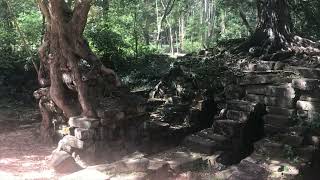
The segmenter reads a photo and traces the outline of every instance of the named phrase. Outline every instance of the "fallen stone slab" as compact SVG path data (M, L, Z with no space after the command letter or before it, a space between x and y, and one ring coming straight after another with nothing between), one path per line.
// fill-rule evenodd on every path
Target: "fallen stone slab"
M81 169L79 165L78 165L70 154L66 152L62 151L54 151L51 156L51 158L49 162L49 166L53 168L56 171L60 173L70 173L75 172Z
M320 85L320 80L318 79L310 79L303 78L299 79L293 79L292 82L292 87L297 89L307 91L311 91L318 90Z
M70 127L81 128L86 129L95 128L99 126L100 122L100 120L95 118L90 118L82 116L77 116L75 117L70 117L68 122Z

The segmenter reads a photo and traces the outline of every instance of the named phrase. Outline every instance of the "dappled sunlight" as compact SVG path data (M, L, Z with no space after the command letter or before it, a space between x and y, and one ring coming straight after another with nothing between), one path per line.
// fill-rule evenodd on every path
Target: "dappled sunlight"
M0 142L2 145L0 148L0 179L38 179L53 179L58 175L48 166L48 162L51 153L54 147L43 144L37 141L34 137L32 133L35 129L24 129L15 131L5 134L0 134Z

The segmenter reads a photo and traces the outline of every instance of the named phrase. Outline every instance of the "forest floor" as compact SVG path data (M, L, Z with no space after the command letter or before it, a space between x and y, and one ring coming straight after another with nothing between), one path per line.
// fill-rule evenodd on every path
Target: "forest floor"
M0 180L23 179L53 179L59 177L53 170L49 168L47 164L49 156L55 147L55 145L47 145L39 142L36 136L38 127L38 123L40 116L36 106L27 105L6 100L0 100Z

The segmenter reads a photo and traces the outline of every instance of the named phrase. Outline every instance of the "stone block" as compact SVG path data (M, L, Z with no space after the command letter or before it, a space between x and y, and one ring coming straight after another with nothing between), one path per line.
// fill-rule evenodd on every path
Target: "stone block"
M75 172L81 169L77 163L75 161L71 155L66 152L62 151L54 151L49 162L49 166L53 168L56 171L60 173L70 173Z
M250 101L234 100L229 100L231 101L227 101L227 109L241 111L250 112L254 110L254 105L255 107L256 103L248 102Z
M312 102L299 100L299 102L298 100L296 106L298 110L309 111L315 111L315 112L320 110L320 102Z
M319 79L320 77L320 69L318 68L314 68L298 67L290 66L287 68L285 69L290 69L295 72L299 74L301 77L315 79Z
M277 84L286 83L290 83L292 79L290 77L282 76L275 74L265 74L261 75L248 75L244 77L243 77L239 80L239 84L242 85L247 85L264 84Z
M282 127L289 127L287 126L291 123L290 119L291 121L290 117L277 115L268 114L263 117L265 124L266 124L277 127L281 128Z
M108 110L104 112L104 115L102 119L101 120L101 124L104 126L106 126L119 123L119 121L123 121L121 120L125 119L125 113L119 110Z
M128 159L124 162L126 166L127 166L129 171L138 172L143 172L147 171L149 164L149 160L146 158L130 158L132 159Z
M261 103L267 106L273 106L285 108L293 108L293 99L286 97L272 97L268 96L260 95L247 94L246 97L247 100L253 102Z
M75 128L74 132L74 136L78 139L80 140L84 140L93 139L95 135L95 130L91 129Z
M266 95L266 96L281 97L294 98L295 96L295 90L291 87L291 83L286 83L288 84L277 86L273 86L269 85L265 86L266 85L255 85L247 86L246 89L246 93L249 94Z
M267 106L266 109L269 114L279 115L291 117L295 114L295 110L294 109L290 109L277 107L271 106Z
M201 137L207 138L215 141L222 142L227 140L227 138L225 136L218 134L215 133L213 128L208 128L206 129L205 129L201 131L196 134L197 135Z
M187 137L186 137L184 141L184 145L185 145L194 151L202 153L211 154L216 151L220 150L224 150L226 149L225 144L221 144L221 142L217 142L213 140L196 135L191 135Z
M292 87L296 89L307 91L312 91L318 89L319 89L320 81L319 79L308 79L303 78L299 79L296 79L292 80Z
M249 119L249 114L248 112L238 111L232 110L228 110L226 115L227 119L230 119L240 121L245 121Z
M69 120L69 126L72 127L87 129L94 128L98 127L100 123L99 119L94 118L90 118L81 116L77 116L75 117L70 117Z
M93 140L88 140L84 141L76 138L76 137L68 135L67 136L63 136L65 137L59 141L63 141L60 143L66 144L74 148L80 149L84 149L88 147L92 144L93 144Z

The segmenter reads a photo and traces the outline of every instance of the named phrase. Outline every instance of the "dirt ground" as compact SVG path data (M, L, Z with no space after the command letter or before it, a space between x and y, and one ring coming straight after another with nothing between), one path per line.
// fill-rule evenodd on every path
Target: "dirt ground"
M0 180L23 179L56 179L58 176L53 170L48 167L48 162L49 156L55 147L52 145L48 145L41 143L37 140L36 134L39 124L40 115L35 106L25 105L17 103L7 102L0 101Z

